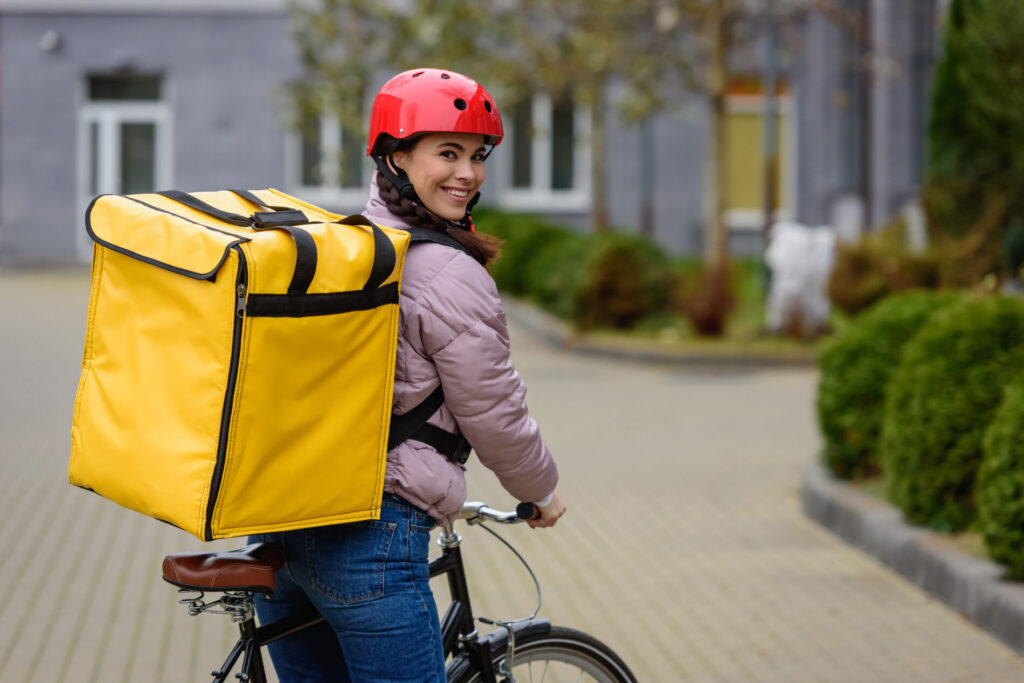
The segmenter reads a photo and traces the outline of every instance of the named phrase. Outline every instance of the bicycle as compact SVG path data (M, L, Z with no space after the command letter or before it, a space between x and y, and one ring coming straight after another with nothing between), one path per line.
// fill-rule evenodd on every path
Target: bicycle
M459 518L471 526L478 526L498 538L525 565L537 589L537 607L529 617L507 621L478 618L473 615L461 550L462 538L451 525L443 527L438 542L443 554L430 561L430 577L446 576L452 600L441 622L442 640L449 683L514 683L518 680L536 681L591 680L600 683L637 683L633 673L619 656L599 640L575 629L553 626L548 619L537 618L541 604L540 584L524 558L496 532L483 525L487 522L513 525L533 516L534 506L522 503L516 512L500 512L480 502L466 503ZM224 683L241 657L241 671L234 676L245 683L267 683L261 647L323 621L317 613L298 615L256 627L253 602L256 593L273 593L274 571L284 565L281 548L264 542L231 551L207 553L179 553L166 556L163 562L163 578L184 593L199 593L180 600L192 617L204 613L228 614L239 627L240 637L220 668L212 671L213 683ZM499 627L481 636L475 625L477 621ZM205 602L205 593L221 593L215 601Z

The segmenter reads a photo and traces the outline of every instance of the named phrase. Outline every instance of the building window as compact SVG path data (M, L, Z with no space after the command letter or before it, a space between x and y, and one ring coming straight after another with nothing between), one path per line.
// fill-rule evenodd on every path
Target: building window
M555 100L544 94L538 94L514 104L505 113L505 139L496 155L500 164L501 184L498 189L497 202L503 207L516 210L585 211L589 205L589 110L576 106L569 100Z
M759 84L754 80L731 86L727 102L726 120L727 170L726 198L728 205L727 223L734 229L762 229L764 222L765 193L764 134L764 97ZM791 218L793 176L791 141L791 103L786 89L782 85L777 100L777 164L775 169L776 187L774 203L776 220Z
M155 75L114 74L88 75L84 85L85 98L78 115L78 199L81 210L98 194L135 194L151 192L172 186L171 117L169 106L164 98L162 77ZM84 231L77 231L79 255L86 259L92 248Z
M161 101L161 94L162 78L157 75L110 75L100 74L89 76L87 80L87 99L94 102L101 101Z
M360 207L365 203L367 189L374 166L371 159L366 155L366 136L361 126L351 126L343 124L334 116L325 115L306 120L292 137L289 172L290 184L311 201L347 209Z

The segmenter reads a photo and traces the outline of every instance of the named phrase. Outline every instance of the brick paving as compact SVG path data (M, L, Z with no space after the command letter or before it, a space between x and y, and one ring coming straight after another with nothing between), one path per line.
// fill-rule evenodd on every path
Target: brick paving
M502 532L529 558L544 587L543 617L593 633L622 653L641 681L1024 681L1024 660L872 559L851 548L802 516L798 499L799 477L820 446L813 419L814 371L810 369L668 368L586 358L555 350L513 325L514 356L530 388L530 405L559 461L569 514L554 530L515 528ZM204 681L233 642L232 626L221 616L188 617L158 573L163 554L204 546L186 534L128 511L65 483L71 411L78 376L88 290L88 273L73 271L0 271L0 592L0 679L3 683L123 681ZM533 600L529 580L514 559L487 535L472 529L463 532L478 615L507 618L529 613ZM480 465L470 465L470 495L502 508L513 503ZM239 542L221 541L204 547L232 547Z

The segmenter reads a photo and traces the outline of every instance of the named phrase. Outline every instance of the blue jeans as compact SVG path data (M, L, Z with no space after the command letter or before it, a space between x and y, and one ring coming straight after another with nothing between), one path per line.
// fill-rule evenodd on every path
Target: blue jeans
M438 613L429 584L428 555L429 533L433 525L432 517L399 498L385 493L380 521L368 521L252 536L250 542L270 542L284 547L285 565L275 573L276 588L272 596L256 598L256 610L260 623L265 624L314 607L326 620L267 646L281 683L335 681L444 683L445 669Z

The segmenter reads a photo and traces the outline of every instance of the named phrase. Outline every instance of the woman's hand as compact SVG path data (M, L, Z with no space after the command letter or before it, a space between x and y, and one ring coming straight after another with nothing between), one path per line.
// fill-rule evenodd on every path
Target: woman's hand
M532 528L541 528L554 526L559 518L566 513L566 507L556 491L552 496L550 503L543 507L535 505L538 514L525 522Z

